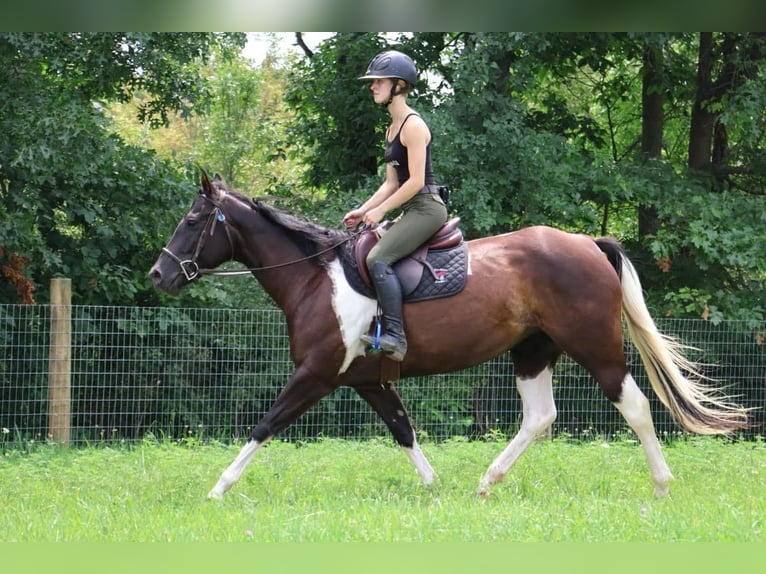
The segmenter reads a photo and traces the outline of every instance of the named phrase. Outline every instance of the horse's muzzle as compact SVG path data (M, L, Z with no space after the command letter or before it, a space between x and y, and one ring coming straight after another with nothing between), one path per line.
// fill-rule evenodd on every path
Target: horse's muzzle
M170 295L177 295L189 281L186 279L185 274L181 272L177 267L172 270L164 269L159 260L150 268L149 275L154 287L158 290L166 293Z

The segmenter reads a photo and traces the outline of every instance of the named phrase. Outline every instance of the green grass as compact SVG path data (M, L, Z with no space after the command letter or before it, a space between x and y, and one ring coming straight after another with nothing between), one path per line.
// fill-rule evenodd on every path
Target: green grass
M506 442L454 440L422 447L438 475L436 484L424 488L405 454L389 440L349 441L330 439L298 444L273 442L258 452L238 484L220 501L207 501L206 494L241 446L148 440L132 446L67 449L41 444L24 453L6 448L0 460L0 541L166 541L183 542L206 541L471 541L766 541L766 446L761 441L736 443L707 438L688 438L664 445L665 456L676 478L669 498L656 500L643 451L635 442L625 439L579 443L561 440L534 443L486 502L474 496L480 477Z

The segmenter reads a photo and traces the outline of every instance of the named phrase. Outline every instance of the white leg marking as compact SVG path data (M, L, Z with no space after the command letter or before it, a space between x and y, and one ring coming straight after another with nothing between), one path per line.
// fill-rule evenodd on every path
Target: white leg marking
M552 370L547 368L534 378L517 380L517 387L523 403L523 415L520 430L505 449L491 464L479 484L478 495L482 497L487 497L492 486L502 481L510 469L532 442L552 424L557 415L552 388Z
M354 359L365 354L365 345L359 338L366 333L377 309L377 301L357 293L350 285L346 279L340 261L335 258L328 267L328 274L333 284L332 305L338 321L340 331L346 351L344 360L338 374L345 372Z
M246 467L259 448L268 442L270 438L262 442L251 440L242 448L236 458L222 474L218 481L208 494L208 499L222 499L224 494L238 481Z
M403 447L413 465L414 465L424 485L429 485L434 482L435 473L425 456L417 442L415 441L412 447Z
M669 483L673 480L673 476L663 456L652 420L649 403L646 397L636 384L629 372L622 383L622 394L619 402L615 403L616 407L639 438L644 450L655 486L655 493L657 497L666 496L669 492Z

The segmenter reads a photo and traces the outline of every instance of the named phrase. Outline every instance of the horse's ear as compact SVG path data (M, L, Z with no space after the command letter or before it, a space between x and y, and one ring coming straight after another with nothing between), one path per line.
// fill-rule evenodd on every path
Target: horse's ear
M214 189L206 172L204 169L201 169L200 178L201 189L200 193L210 196L214 194Z
M214 181L218 181L221 182L223 181L220 175L221 174L215 173L214 176Z

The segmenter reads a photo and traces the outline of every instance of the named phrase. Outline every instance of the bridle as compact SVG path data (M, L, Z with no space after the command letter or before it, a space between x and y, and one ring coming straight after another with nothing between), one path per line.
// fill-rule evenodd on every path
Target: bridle
M210 275L231 276L248 274L255 271L264 271L288 266L313 259L333 250L354 238L366 230L366 226L333 245L314 254L298 259L274 265L239 269L214 269L200 268L197 262L198 257L201 252L208 237L212 237L215 231L217 223L221 222L226 233L231 252L230 261L234 256L234 246L226 217L220 206L209 198L203 195L204 199L212 204L214 208L209 215L205 225L195 247L192 258L183 260L172 252L166 247L162 247L162 252L176 262L187 280L191 281L202 275Z
M219 205L213 202L208 197L201 196L214 205L214 208L209 215L201 234L198 239L191 259L182 260L182 259L170 251L167 247L163 247L162 251L178 264L187 281L192 281L200 275L207 274L213 274L216 270L201 269L197 262L198 257L202 250L208 237L212 237L215 231L218 222L222 223L225 230L231 253L232 258L234 254L234 245L232 240L230 231L226 222L226 217Z

